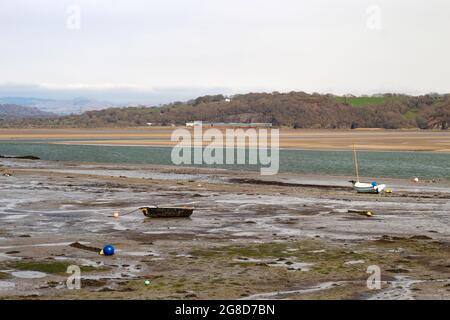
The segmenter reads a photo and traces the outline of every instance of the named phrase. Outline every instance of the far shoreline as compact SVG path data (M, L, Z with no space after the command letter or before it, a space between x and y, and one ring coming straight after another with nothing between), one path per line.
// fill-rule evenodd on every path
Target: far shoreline
M390 130L369 128L365 129L296 129L280 128L280 150L308 150L341 151L351 150L354 143L359 151L398 152L417 152L450 153L450 130L424 130L410 129ZM0 142L21 142L37 140L54 144L79 145L128 146L171 147L177 144L170 139L173 130L186 127L126 127L122 128L72 128L62 129L26 128L22 129L0 128Z

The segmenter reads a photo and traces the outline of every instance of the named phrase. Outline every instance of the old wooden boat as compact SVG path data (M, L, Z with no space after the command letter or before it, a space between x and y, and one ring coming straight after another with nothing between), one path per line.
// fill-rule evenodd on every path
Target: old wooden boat
M190 207L165 207L150 206L146 207L143 207L139 208L143 213L146 217L159 218L174 218L189 217L193 214L194 209Z

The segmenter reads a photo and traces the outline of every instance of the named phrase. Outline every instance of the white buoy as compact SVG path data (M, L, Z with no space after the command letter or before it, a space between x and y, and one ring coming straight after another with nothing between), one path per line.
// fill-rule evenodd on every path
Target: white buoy
M117 211L113 213L113 217L116 218L120 217L119 216L119 212Z

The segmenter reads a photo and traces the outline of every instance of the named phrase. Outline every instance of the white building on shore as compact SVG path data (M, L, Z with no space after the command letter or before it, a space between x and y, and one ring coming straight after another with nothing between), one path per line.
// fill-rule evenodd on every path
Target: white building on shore
M186 127L190 127L201 126L203 125L203 122L201 121L194 121L192 122L188 122L186 123Z
M222 122L214 123L198 121L194 121L192 122L188 122L186 123L186 127L192 127L201 126L206 127L227 128L271 128L273 124L269 123L226 123Z

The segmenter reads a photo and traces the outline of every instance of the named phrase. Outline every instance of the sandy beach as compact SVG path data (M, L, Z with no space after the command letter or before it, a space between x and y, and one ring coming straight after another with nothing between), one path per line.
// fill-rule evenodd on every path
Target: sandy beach
M357 145L359 150L394 151L418 151L441 152L450 152L450 131L389 130L362 130L308 130L280 129L280 148L303 149L332 150L350 150L353 144ZM0 140L22 140L45 139L58 139L52 143L71 144L117 145L171 146L175 144L170 138L173 131L178 128L172 127L138 127L134 128L65 129L0 129Z
M448 180L432 184L424 182L415 184L408 180L392 179L385 181L393 190L391 194L370 195L356 194L345 181L352 177L312 176L285 174L263 178L256 173L202 168L188 168L148 165L113 165L8 159L0 159L0 165L12 175L0 177L0 298L71 299L205 299L312 299L450 299L450 235L449 231L450 187ZM139 212L114 218L112 214L117 211L122 214L146 205L186 205L196 208L191 218L169 219L147 219ZM81 266L81 290L69 290L66 285L68 265ZM369 290L366 284L370 265L381 269L381 289ZM74 246L76 242L91 248L100 248L109 242L116 247L116 255L108 257ZM349 209L373 211L373 217L348 212Z

